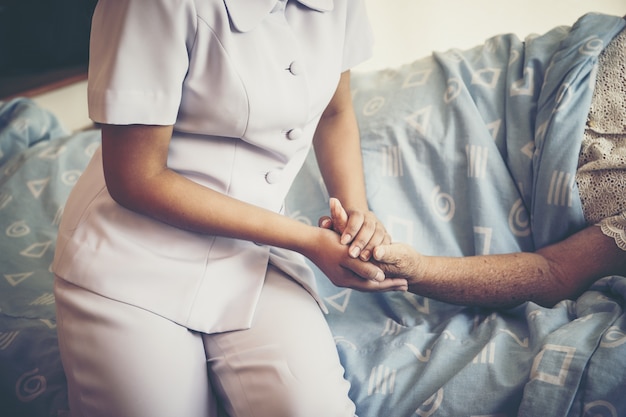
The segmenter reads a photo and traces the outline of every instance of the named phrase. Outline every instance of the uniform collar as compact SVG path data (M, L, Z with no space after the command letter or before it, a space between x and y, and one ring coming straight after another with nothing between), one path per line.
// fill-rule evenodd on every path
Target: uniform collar
M251 30L267 16L275 6L278 0L224 0L228 13L232 23L237 30L242 32L246 32ZM334 0L296 0L301 4L309 8L320 12L324 12L333 10L334 4Z

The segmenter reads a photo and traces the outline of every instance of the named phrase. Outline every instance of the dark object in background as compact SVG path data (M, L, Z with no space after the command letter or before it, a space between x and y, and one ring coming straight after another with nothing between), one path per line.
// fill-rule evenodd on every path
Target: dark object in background
M0 90L13 82L27 83L28 77L37 78L46 73L61 71L66 68L86 67L88 60L89 38L91 19L97 0L0 0Z
M7 75L17 72L21 73L77 65L87 62L91 19L97 0L0 0L0 75Z

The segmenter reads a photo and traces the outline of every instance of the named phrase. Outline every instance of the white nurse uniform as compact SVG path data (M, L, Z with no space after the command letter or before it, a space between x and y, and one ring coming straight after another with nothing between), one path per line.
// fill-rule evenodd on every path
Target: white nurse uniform
M347 391L328 330L309 307L316 304L303 287L315 297L313 276L299 254L235 239L197 234L177 229L123 208L110 197L104 181L101 156L98 151L74 189L64 211L54 263L61 349L75 413L93 415L152 415L204 415L210 401L197 402L198 394L217 390L231 415L253 415L277 417L352 415L354 407L347 399ZM277 212L310 147L316 126L336 87L341 73L367 58L371 52L371 34L362 0L99 0L93 19L89 79L89 109L93 121L110 124L174 125L167 166L194 181L235 198ZM277 352L270 339L264 348L244 353L246 339L264 335L297 338L296 332L310 333L305 346L287 347L294 352ZM288 386L300 377L289 357L306 351L300 362L308 362L309 371L327 368L317 381L284 394L267 386ZM290 303L282 289L291 286L307 296ZM200 358L209 362L210 384L193 363ZM331 358L325 362L310 358L324 349ZM312 398L328 398L328 411ZM115 355L115 360L101 363L106 356ZM337 383L323 380L332 374Z
M170 168L204 185L241 200L279 213L288 190L307 154L320 116L335 90L341 72L366 59L371 53L371 35L362 0L307 0L284 2L273 0L99 0L92 28L89 92L90 115L95 122L114 124L175 124L168 162ZM96 154L69 198L60 228L54 268L56 274L74 284L111 298L147 309L194 330L210 333L249 327L269 259L281 269L295 269L293 278L312 288L314 284L299 256L250 242L186 232L132 212L116 204L105 187L100 153Z

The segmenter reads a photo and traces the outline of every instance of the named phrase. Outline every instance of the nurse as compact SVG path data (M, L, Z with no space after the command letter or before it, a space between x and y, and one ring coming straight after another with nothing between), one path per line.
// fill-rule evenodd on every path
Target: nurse
M317 299L313 277L301 255L313 261L335 284L365 291L407 290L405 279L386 279L380 268L366 261L376 245L390 242L385 229L368 209L365 199L358 133L349 90L349 69L371 55L371 34L362 0L99 0L93 17L89 74L89 117L102 125L102 144L69 197L60 228L54 264L58 327L61 353L68 381L72 416L185 417L220 415L270 417L346 417L355 415L332 338ZM282 201L313 143L329 194L342 200L349 214L342 237L333 231L304 224L282 215Z

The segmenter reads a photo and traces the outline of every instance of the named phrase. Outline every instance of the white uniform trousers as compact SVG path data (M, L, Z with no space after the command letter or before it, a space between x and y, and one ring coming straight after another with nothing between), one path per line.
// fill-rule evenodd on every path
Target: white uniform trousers
M274 267L270 266L251 329L207 335L195 332L145 310L94 294L56 277L55 290L60 351L68 381L70 409L73 417L210 417L227 415L233 417L354 417L355 406L348 397L349 384L343 377L343 372L332 336L318 305L306 290Z

